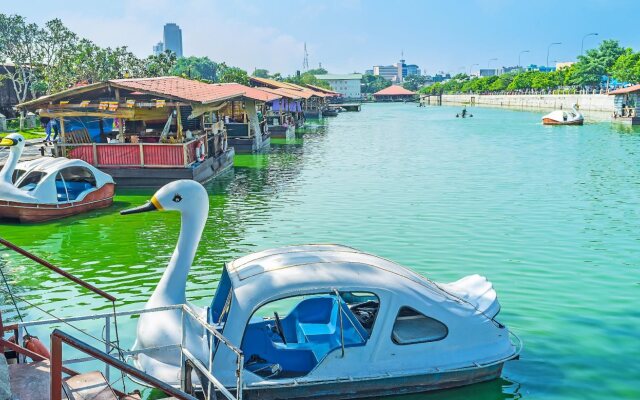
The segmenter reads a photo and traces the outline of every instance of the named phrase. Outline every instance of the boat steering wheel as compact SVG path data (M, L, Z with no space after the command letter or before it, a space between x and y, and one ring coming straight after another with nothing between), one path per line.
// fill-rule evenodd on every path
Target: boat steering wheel
M276 333L281 337L283 343L286 345L287 343L283 330L283 329L280 318L277 312L274 312Z

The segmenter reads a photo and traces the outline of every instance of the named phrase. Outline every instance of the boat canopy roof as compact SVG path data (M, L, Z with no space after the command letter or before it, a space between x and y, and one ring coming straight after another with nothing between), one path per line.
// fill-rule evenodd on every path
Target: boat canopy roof
M113 183L113 179L108 175L82 160L78 159L69 159L62 157L58 158L48 159L48 162L31 162L21 163L16 166L16 169L26 171L15 183L20 189L14 186L11 191L2 194L2 199L12 201L24 201L24 196L27 195L31 198L33 203L42 204L55 204L59 202L56 181L59 172L75 167L83 170L75 170L72 174L79 173L78 178L82 179L87 178L95 184L93 187L98 189L108 183ZM88 171L91 175L87 175L83 171Z
M388 289L396 292L414 291L416 285L429 289L433 292L448 297L447 293L441 290L429 280L393 262L346 246L328 244L285 247L267 250L242 257L227 264L226 268L237 299L241 302L256 303L277 293L280 294L319 291L329 288L350 288Z

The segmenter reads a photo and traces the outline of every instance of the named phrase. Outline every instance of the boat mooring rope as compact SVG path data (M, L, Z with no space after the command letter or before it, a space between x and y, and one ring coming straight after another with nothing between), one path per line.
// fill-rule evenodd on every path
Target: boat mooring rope
M13 294L8 283L8 281L5 275L2 267L0 265L0 273L7 289L7 292L9 295L19 318L22 323L24 323L24 320L21 314L16 302ZM24 327L25 331L26 334L30 336L30 335L26 327ZM15 338L17 343L19 342L19 338ZM0 335L4 334L0 331Z

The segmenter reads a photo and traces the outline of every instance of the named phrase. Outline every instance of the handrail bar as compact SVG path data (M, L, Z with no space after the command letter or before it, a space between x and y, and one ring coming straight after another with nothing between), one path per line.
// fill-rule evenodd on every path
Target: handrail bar
M166 394L177 398L181 400L197 400L196 398L161 381L156 378L141 371L118 359L113 357L98 349L57 329L51 333L51 377L50 396L51 400L62 400L62 342L92 356L99 360L116 368L148 384L161 390Z
M42 320L26 322L17 322L13 324L4 326L5 331L19 327L27 327L52 324L62 322L72 322L88 320L102 319L115 315L112 313L106 313L96 314L74 317ZM125 316L136 315L154 312L163 311L182 309L184 305L178 304L174 305L139 310L121 311L114 314L117 316Z
M110 301L114 303L117 299L113 296L98 288L82 280L41 258L4 239L0 237L0 244L26 257L64 277Z
M232 400L236 400L232 393L216 378L213 375L187 348L183 348L182 350L184 354L191 363L195 367L221 392L227 399ZM204 383L203 386L204 389Z
M206 330L212 334L228 347L234 352L238 355L243 355L243 351L234 345L225 337L210 324L202 319L191 310L189 306L183 305L183 310L203 326Z

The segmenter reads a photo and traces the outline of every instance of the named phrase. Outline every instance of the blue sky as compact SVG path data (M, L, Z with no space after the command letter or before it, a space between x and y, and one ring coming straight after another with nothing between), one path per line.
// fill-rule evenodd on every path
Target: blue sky
M304 41L308 46L310 67L316 67L320 63L333 73L362 72L375 64L390 64L398 61L402 50L408 63L415 63L431 74L440 71L458 72L487 67L490 59L497 58L491 65L517 65L519 51L531 50L522 55L522 64L545 64L548 43L563 42L551 49L550 62L574 60L579 53L582 36L593 31L600 35L585 39L585 48L596 46L601 39L618 38L622 44L640 51L637 17L640 13L640 1L628 0L607 1L603 0L547 0L525 1L491 0L425 1L415 0L384 1L372 0L285 0L257 1L183 0L114 0L108 1L64 0L0 0L0 13L19 14L38 24L58 16L76 33L104 46L126 45L140 57L150 54L152 45L161 40L164 22L177 22L183 30L183 44L185 55L202 55L247 69L262 68L289 74L302 67Z

